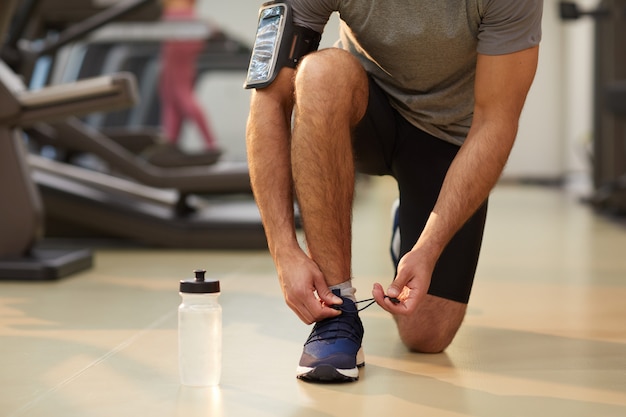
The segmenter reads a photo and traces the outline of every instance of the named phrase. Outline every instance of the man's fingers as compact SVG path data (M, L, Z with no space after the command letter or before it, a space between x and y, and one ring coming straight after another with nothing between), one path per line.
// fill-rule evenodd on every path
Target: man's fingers
M342 304L344 301L329 290L324 282L323 287L317 289L317 292L320 299L322 301L328 306L333 305Z
M385 295L384 291L381 285L375 282L372 292L372 294L377 304L387 311L395 314L397 310L401 308L406 308L399 305L403 302L396 298L389 295L389 294Z
M343 300L331 291L323 276L320 271L319 275L314 276L313 282L314 288L318 295L319 299L329 306L333 305L342 304Z
M398 298L406 286L407 282L409 281L409 277L405 277L405 273L404 275L400 270L397 275L393 281L389 286L387 290L387 295L392 298Z
M393 297L389 293L385 294L381 285L376 282L372 291L375 301L385 310L396 315L408 315L415 309L418 302L419 294L407 287L404 287L399 293L397 297Z
M330 307L313 296L305 302L297 305L293 304L288 305L305 324L312 324L327 318L336 316L342 313L340 311Z
M375 283L372 292L372 294L375 300L378 304L382 303L385 296L384 291L382 287L379 283Z

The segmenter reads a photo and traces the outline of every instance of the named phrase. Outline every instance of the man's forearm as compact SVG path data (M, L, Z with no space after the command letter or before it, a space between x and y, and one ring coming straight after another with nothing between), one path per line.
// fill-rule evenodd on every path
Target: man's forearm
M455 234L483 203L498 180L506 163L512 147L517 129L516 125L500 127L500 131L491 131L487 126L482 132L480 127L468 137L449 169L441 189L439 197L423 232L416 246L432 254L432 258L435 262L447 244ZM476 137L472 137L475 132Z

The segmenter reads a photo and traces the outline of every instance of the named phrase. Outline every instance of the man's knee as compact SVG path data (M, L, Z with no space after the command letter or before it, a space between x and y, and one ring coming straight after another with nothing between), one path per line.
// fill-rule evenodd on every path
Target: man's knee
M318 84L332 84L347 80L357 80L361 78L366 78L364 69L358 60L348 52L337 48L327 48L308 55L303 58L297 69L296 82L296 86L300 82L312 82Z
M453 340L463 320L467 308L466 304L428 295L412 316L394 316L401 340L409 350L422 353L439 353L445 350Z
M344 108L350 108L353 112L353 123L359 120L364 112L367 105L368 87L368 80L364 69L358 60L348 52L337 48L329 48L308 55L302 60L297 69L295 79L296 105L306 106L310 103L316 106L320 105L319 101L323 101L323 108L332 111Z
M410 351L420 353L441 353L449 346L457 332L427 332L411 329L399 330L399 334L403 343Z

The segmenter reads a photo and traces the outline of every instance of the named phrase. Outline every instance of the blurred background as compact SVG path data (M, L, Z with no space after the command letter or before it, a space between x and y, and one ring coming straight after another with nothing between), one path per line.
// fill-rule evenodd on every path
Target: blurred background
M165 12L166 4L180 4L179 0L27 0L6 2L7 28L2 48L5 113L0 115L7 136L21 140L4 141L6 162L3 174L2 193L14 196L5 203L2 225L9 236L0 251L0 258L29 256L42 237L65 238L119 239L158 247L220 249L265 249L263 230L250 189L245 150L245 127L251 91L242 88L254 39L259 1L246 0L223 2L198 0L184 16L172 18ZM540 64L523 112L517 141L501 181L550 186L573 194L581 203L620 219L626 212L626 154L624 26L626 3L622 0L565 2L545 0ZM188 74L187 108L182 110L174 128L164 128L163 107L164 88L179 92L187 88L170 85L179 77L165 78L167 71ZM333 15L323 36L321 47L331 46L338 37L339 16ZM211 134L220 150L217 154L208 149ZM25 142L27 155L21 155L17 142Z

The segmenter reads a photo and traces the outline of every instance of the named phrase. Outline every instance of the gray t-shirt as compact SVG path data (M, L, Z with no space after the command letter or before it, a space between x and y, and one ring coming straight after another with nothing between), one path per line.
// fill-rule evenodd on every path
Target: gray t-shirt
M359 58L366 70L389 95L391 104L413 125L439 138L460 145L468 133L473 116L475 67L477 54L496 55L511 53L537 45L540 41L543 0L284 0L292 5L295 23L322 32L331 14L337 11L341 20L339 47L349 51Z

